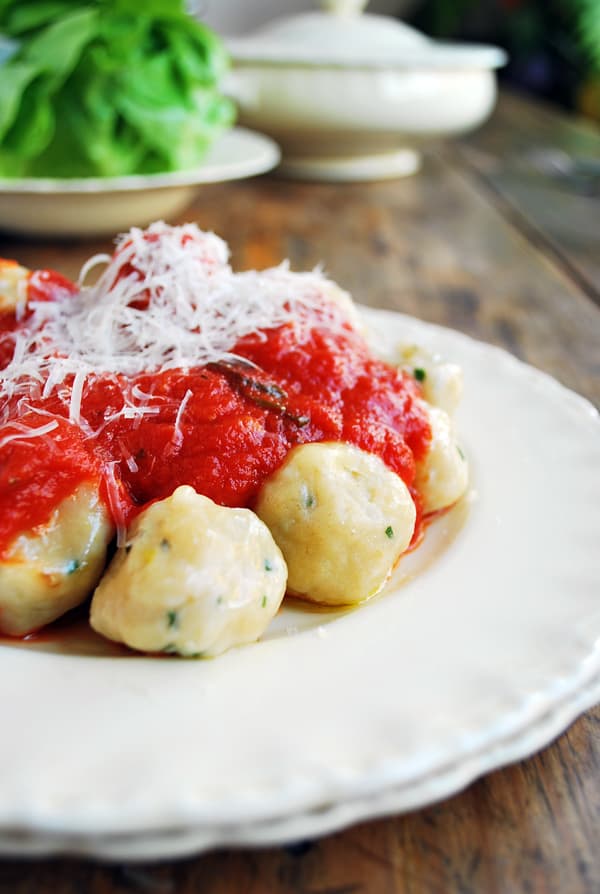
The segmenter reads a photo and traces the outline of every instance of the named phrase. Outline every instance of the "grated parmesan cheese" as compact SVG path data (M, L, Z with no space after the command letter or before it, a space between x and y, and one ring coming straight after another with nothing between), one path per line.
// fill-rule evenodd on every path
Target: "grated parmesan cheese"
M104 464L103 471L103 479L105 484L108 508L116 528L117 542L118 547L124 546L126 541L126 533L127 527L124 513L123 486L118 471L118 461L109 461Z
M181 420L186 407L192 395L192 390L187 389L177 411L174 427L174 435L173 439L174 443L179 448L183 442L183 433L181 429Z
M33 438L40 437L49 433L58 427L58 422L54 420L40 427L33 428L14 422L8 423L17 430L6 435L0 440L0 449L12 441L28 441Z
M45 398L56 393L68 408L68 419L93 436L81 415L81 399L89 376L112 374L132 377L140 373L192 368L233 358L232 350L241 338L290 323L296 327L299 340L317 318L335 327L349 322L345 304L326 299L332 284L318 271L294 274L286 263L268 270L234 273L228 263L228 246L213 233L203 233L193 223L173 228L159 221L145 230L135 228L117 239L114 256L97 255L85 264L79 281L83 283L93 265L107 263L96 284L82 287L78 296L59 296L56 301L29 302L30 315L12 335L15 345L13 359L0 374L0 396L25 400L35 388ZM151 397L133 387L120 412L131 418L158 411L147 405ZM187 393L176 417L175 436L187 399Z
M81 400L86 377L86 373L80 369L75 375L72 387L69 411L69 422L76 424L80 424L81 420Z

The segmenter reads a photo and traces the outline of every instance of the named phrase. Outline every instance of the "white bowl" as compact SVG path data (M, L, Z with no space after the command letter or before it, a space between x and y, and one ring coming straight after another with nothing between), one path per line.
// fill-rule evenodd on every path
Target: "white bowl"
M0 231L35 236L54 237L83 237L111 235L134 226L144 226L156 219L170 219L185 209L193 200L201 185L252 176L272 169L280 159L279 149L271 139L243 128L234 128L221 136L213 146L202 164L190 170L160 174L115 177L58 179L50 178L0 178Z
M230 39L227 44L235 66L226 88L238 103L241 122L272 136L283 150L282 173L329 179L363 179L412 173L418 165L417 147L433 137L461 133L479 125L491 112L497 95L494 69L505 62L504 52L494 47L434 43L410 27L382 16L311 13L280 20L248 37Z

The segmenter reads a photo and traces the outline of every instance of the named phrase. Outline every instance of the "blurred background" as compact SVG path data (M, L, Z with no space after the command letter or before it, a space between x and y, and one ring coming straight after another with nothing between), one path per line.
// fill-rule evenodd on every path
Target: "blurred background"
M370 12L394 15L422 30L431 37L494 43L507 49L510 63L500 74L500 81L600 121L600 0L373 0L367 7ZM309 0L195 0L194 10L212 27L224 34L240 34L277 16L315 9L316 3Z
M442 139L455 148L467 134L471 162L519 192L519 203L526 202L564 239L565 202L570 203L569 236L588 243L597 219L600 172L597 125L600 121L600 0L187 0L155 0L139 5L130 0L0 0L0 180L0 229L30 234L107 234L159 218L171 219L191 203L200 184L237 180L277 168L278 176L331 182L368 181L414 175L427 153L439 151ZM281 23L259 37L246 36L277 20ZM129 176L152 178L127 185L111 182ZM51 192L39 186L42 178L52 178ZM91 179L102 181L94 185L93 214L90 210ZM497 104L497 79L506 90ZM321 9L328 14L304 16Z
M241 34L266 23L273 18L313 10L320 5L314 0L263 0L192 0L191 6L195 14L216 30L226 34ZM392 15L407 18L419 0L373 0L368 6L368 12Z

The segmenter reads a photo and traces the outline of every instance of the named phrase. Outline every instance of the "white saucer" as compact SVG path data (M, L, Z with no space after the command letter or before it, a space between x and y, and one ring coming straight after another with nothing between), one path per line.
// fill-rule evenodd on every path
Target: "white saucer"
M21 235L50 237L111 235L134 226L144 226L154 220L172 218L191 202L200 185L248 177L266 172L276 166L280 158L280 152L276 143L269 138L245 128L234 128L224 134L212 147L203 163L194 169L167 173L104 178L26 178L20 179L0 178L0 230Z
M405 148L386 152L344 157L306 157L284 156L277 173L295 179L301 179L332 182L354 182L396 178L413 175L420 169L421 155L416 150Z

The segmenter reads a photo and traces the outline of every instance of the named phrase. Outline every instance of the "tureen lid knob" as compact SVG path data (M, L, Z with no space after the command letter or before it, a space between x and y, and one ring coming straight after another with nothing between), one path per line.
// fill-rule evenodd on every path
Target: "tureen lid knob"
M324 11L329 12L335 15L344 16L360 14L366 7L368 0L321 0L321 5Z

